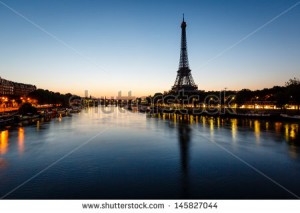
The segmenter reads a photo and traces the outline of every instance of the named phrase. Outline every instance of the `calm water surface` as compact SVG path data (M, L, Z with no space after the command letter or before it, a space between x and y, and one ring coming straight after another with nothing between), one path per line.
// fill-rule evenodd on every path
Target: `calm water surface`
M179 122L167 114L158 118L148 117L144 114L128 112L122 113L116 108L105 108L109 113L103 113L100 107L98 112L92 109L60 119L55 119L49 122L39 122L35 125L10 129L1 132L0 143L0 197L8 199L111 199L137 199L141 198L150 199L156 198L161 199L167 198L172 199L192 198L203 199L266 199L277 198L283 199L300 197L300 173L299 124L295 123L272 122L253 120L224 119L204 117L186 122Z

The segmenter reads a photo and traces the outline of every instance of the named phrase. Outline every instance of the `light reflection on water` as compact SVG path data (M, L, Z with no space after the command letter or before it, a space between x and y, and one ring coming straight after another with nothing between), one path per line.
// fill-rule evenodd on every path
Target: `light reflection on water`
M0 153L1 155L6 154L8 147L8 137L9 133L8 130L3 130L5 131L1 131L0 146Z
M18 130L18 140L19 152L21 155L24 151L24 135L25 135L24 131L24 127L19 127ZM38 123L37 124L38 126Z
M252 131L258 144L261 137L261 132L274 133L280 138L284 137L286 143L293 143L296 145L300 145L299 130L300 132L299 123L279 122L266 121L262 120L263 121L252 119L239 119L233 118L229 119L225 118L223 119L218 117L214 118L204 117L200 117L200 122L205 129L209 124L210 131L213 135L214 129L222 127L226 127L231 126L232 138L234 141L238 135L239 130L243 129L244 132L245 128L248 131ZM198 117L193 119L193 123L198 123Z
M161 115L165 118L168 118L176 123L178 121L196 125L201 124L201 128L209 128L210 136L213 137L216 129L222 128L226 128L230 127L231 133L231 139L233 143L236 143L240 134L246 131L248 133L253 132L254 137L257 145L259 145L263 132L264 136L264 139L279 141L284 142L290 145L289 153L292 158L297 158L299 155L299 150L294 147L300 146L300 137L299 135L300 127L299 123L291 122L275 122L262 120L252 119L223 118L218 117L198 116L189 116L187 120L178 119L179 115L167 114Z
M237 119L233 119L231 120L232 126L231 125L232 131L232 136L233 142L236 142L237 138L237 133L238 129L237 124Z
M254 130L257 144L258 142L259 144L260 136L260 131L261 133L260 126L260 122L257 120L255 120L254 123Z
M0 178L2 182L0 186L0 196L6 193L15 186L29 178L104 129L110 127L107 131L59 163L7 198L82 198L86 199L113 198L205 198L210 199L223 198L294 198L264 178L214 145L211 141L217 143L265 173L295 193L300 194L300 188L297 181L300 177L299 146L299 123L275 122L251 119L234 119L214 117L198 117L167 114L160 115L156 118L144 114L127 112L123 113L116 110L111 113L95 112L91 109L74 115L70 118L60 118L47 122L39 122L34 126L18 127L13 129L1 131L0 144ZM41 194L40 187L46 190L46 194ZM108 112L113 109L107 107Z

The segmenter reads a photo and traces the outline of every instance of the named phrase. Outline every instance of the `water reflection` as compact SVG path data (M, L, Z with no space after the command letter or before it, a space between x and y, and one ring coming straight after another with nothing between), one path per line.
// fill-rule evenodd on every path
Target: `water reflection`
M269 129L269 122L266 122L265 125L266 131L270 130Z
M206 117L202 117L201 121L202 119L202 123L203 127L206 127L207 122L207 118Z
M5 159L4 158L0 158L0 169L3 169L7 167L7 163Z
M288 124L284 125L285 132L285 136L286 140L288 143L293 145L294 146L300 146L300 142L299 133L300 132L299 128L300 128L299 124L293 124L287 125Z
M220 120L221 120L218 116L217 121L217 126L219 129L221 125L220 124Z
M291 158L296 159L297 159L299 155L299 151L297 147L297 146L292 145L290 146L289 147L289 154Z
M211 117L209 121L210 125L210 134L212 138L214 134L214 119L212 118Z
M18 149L20 154L22 154L24 151L24 134L25 136L24 132L24 128L23 127L19 127L18 132Z
M9 134L8 130L3 130L5 131L1 131L0 144L0 152L1 156L2 154L6 154L8 149L8 138Z
M231 122L232 125L231 126L232 136L233 142L236 142L237 136L237 119L232 119Z
M216 129L225 128L225 129L230 128L231 134L232 142L237 143L239 135L252 132L254 136L256 144L260 146L263 141L270 140L281 142L284 141L289 145L292 145L296 147L300 147L300 140L299 131L300 125L296 122L278 122L268 121L253 119L231 119L218 117L216 118L205 116L187 116L185 117L178 115L167 114L166 119L171 118L175 122L182 122L186 121L186 126L195 124L196 125L200 124L202 128L207 129L208 130L212 138L215 134ZM296 149L291 149L290 151L294 157L299 154ZM238 141L241 143L243 141Z
M254 123L254 130L256 141L258 144L260 141L260 132L261 134L260 122L257 120L255 120Z
M180 152L182 169L183 173L186 174L188 173L188 158L189 148L191 133L191 128L187 125L183 123L179 123L178 126L178 136L180 148Z
M292 124L290 128L290 132L289 136L292 140L296 139L296 137L298 129L298 125L294 124Z
M36 126L36 130L39 131L40 129L40 121L37 121Z
M253 124L252 120L249 120L249 126L251 129Z
M185 124L186 123L179 122L178 127L178 136L180 151L180 157L181 165L182 173L181 171L182 177L182 197L183 197L187 198L189 193L189 179L188 175L189 171L189 151L191 136L191 131L192 131L189 125Z
M296 193L300 194L300 187L297 181L300 177L299 164L299 124L246 119L231 119L225 118L188 116L184 118L180 115L168 114L162 115L159 119L153 118L147 119L144 115L131 113L124 114L103 114L81 113L65 119L60 122L56 119L49 124L26 127L15 127L7 131L0 132L0 154L8 153L4 156L0 155L0 196L11 190L10 186L16 186L30 175L35 173L81 144L88 138L109 124L115 126L90 143L79 151L69 156L42 176L27 184L7 198L77 199L102 198L110 199L119 198L146 198L189 199L194 198L198 199L263 198L288 198L276 185L272 186L266 179L238 162L205 138L213 137L214 141L241 157L275 179L281 184ZM41 193L41 187L45 187L50 193ZM256 145L256 138L260 143Z

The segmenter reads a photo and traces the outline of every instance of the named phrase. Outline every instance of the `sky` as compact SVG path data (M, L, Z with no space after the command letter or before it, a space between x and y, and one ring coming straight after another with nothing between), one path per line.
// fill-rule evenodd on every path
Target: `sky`
M187 41L189 62L193 78L199 89L207 91L227 89L231 90L268 88L277 85L282 85L291 78L300 77L300 2L296 0L155 0L104 0L0 0L0 77L19 82L33 84L40 88L63 93L69 92L83 96L86 89L93 97L110 96L117 96L119 91L125 96L130 90L134 96L144 96L170 90L175 81L179 62L182 13L187 23Z

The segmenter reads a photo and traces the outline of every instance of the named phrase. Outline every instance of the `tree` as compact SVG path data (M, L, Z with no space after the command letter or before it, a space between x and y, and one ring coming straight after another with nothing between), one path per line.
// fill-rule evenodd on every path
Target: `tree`
M140 98L136 98L136 101L137 105L141 105L142 99Z
M286 87L298 85L300 85L300 80L295 77L293 79L289 79L289 81L285 83Z
M283 89L282 91L278 91L274 96L276 103L277 107L280 107L282 109L284 108L284 104L285 106L288 102L288 98L287 94Z
M48 90L38 89L29 94L28 97L38 100L38 103L41 104L61 104L61 105L66 107L69 106L69 101L71 97L75 97L70 93L68 93L64 95L57 92L56 93ZM75 96L77 97L79 96Z
M240 106L246 103L246 102L250 102L254 95L252 91L248 89L242 89L242 90L238 92L235 98L235 102L239 105L237 106Z
M156 104L163 99L163 94L158 92L159 93L155 93L153 99L153 103Z
M148 96L146 97L147 105L151 105L152 101L152 100L151 96Z
M19 111L18 109L19 114L23 115L30 114L35 114L37 113L37 109L34 107L29 103L24 103L19 109Z
M292 79L289 80L289 81L285 83L285 85L287 89L287 94L292 104L296 104L297 106L298 111L299 111L300 101L300 80L296 78Z

